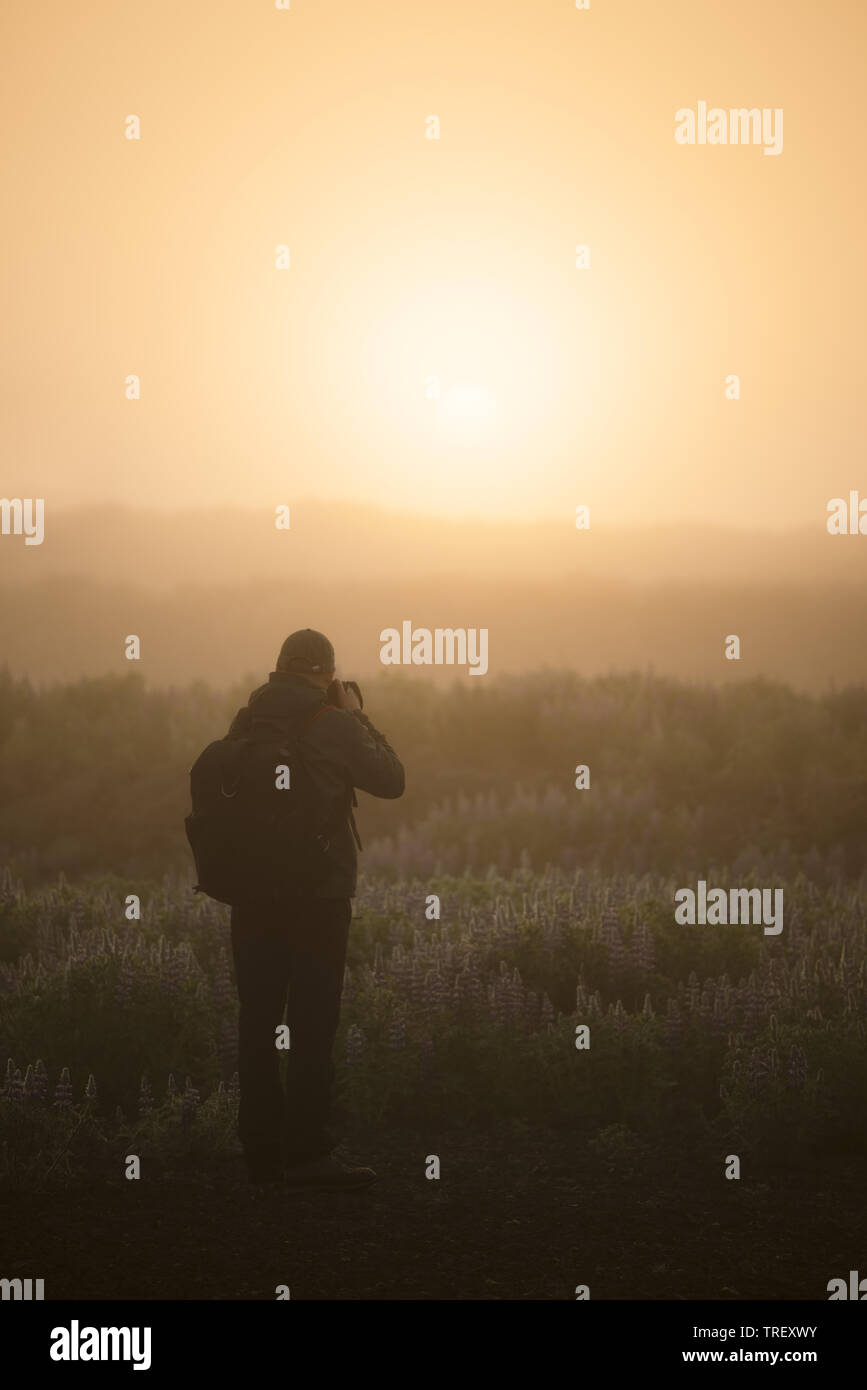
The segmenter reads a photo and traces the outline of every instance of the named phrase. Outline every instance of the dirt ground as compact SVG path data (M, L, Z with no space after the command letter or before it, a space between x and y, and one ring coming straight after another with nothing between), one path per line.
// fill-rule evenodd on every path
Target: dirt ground
M45 1279L45 1299L274 1299L277 1285L289 1285L292 1300L572 1300L578 1284L588 1284L591 1299L827 1299L827 1282L865 1264L864 1160L836 1159L811 1167L751 1173L727 1182L718 1155L658 1155L637 1165L605 1164L563 1136L503 1132L350 1136L345 1153L378 1169L378 1183L362 1194L329 1194L251 1189L238 1158L216 1161L207 1169L33 1195L5 1194L0 1205L4 1272ZM441 1179L425 1178L425 1158L435 1152L441 1160Z

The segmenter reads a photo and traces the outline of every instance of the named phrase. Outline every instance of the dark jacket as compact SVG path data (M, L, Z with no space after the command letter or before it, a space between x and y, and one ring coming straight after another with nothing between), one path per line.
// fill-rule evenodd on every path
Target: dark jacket
M395 752L363 712L327 709L325 692L291 673L272 671L268 683L256 689L232 722L227 737L238 738L254 731L258 738L294 738L301 732L300 753L312 779L320 822L327 830L330 843L323 872L314 894L319 897L354 897L357 883L356 833L352 814L356 788L378 797L393 799L402 796L405 785L404 769Z

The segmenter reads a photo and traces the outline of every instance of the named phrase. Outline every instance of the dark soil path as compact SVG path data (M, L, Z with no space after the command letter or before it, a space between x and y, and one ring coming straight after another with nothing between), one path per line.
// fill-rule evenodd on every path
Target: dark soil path
M722 1158L656 1156L632 1165L600 1163L562 1136L462 1132L429 1136L409 1134L352 1145L352 1154L378 1168L379 1182L365 1193L336 1195L251 1190L236 1159L215 1162L207 1169L36 1194L4 1194L0 1207L3 1276L43 1277L47 1299L273 1299L279 1284L289 1285L292 1299L359 1300L572 1300L576 1284L589 1284L591 1299L827 1299L827 1280L865 1266L864 1160L834 1159L811 1168L746 1174L739 1182L724 1179ZM424 1178L426 1154L436 1152L443 1167L439 1182Z

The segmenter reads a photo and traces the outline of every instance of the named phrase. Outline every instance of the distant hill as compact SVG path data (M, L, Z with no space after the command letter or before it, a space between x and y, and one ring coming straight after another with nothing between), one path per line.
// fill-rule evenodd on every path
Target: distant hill
M830 537L822 524L795 532L681 525L614 528L592 512L590 530L576 531L573 515L556 522L453 521L359 505L291 500L291 530L276 531L273 511L240 507L166 511L109 505L58 510L46 506L45 539L41 546L25 547L21 537L0 537L0 582L33 581L55 575L78 575L159 589L181 581L233 583L248 580L341 577L357 579L456 574L482 579L486 574L545 579L575 572L639 584L663 580L729 583L794 581L827 584L867 582L867 537Z
M446 522L357 506L304 502L292 506L291 530L276 532L271 513L240 508L170 513L115 507L46 511L45 544L26 548L21 537L0 537L0 652L12 671L42 681L129 670L122 639L135 632L142 640L142 660L136 666L150 683L171 684L202 677L220 684L269 669L284 634L298 626L315 626L331 634L344 670L364 675L379 670L380 631L409 620L418 627L488 627L491 674L550 666L573 667L586 673L649 668L686 679L720 682L765 674L810 691L867 678L867 537L832 537L823 531L777 533L682 527L611 530L576 531L573 523ZM724 638L734 632L743 641L741 662L723 660ZM449 680L458 674L454 668L421 668L421 675Z

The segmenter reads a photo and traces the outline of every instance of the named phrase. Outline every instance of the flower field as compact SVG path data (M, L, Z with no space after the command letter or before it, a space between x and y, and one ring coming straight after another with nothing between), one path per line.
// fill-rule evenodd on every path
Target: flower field
M867 955L867 891L857 885L819 887L802 877L785 884L786 926L780 937L764 937L760 926L678 927L673 918L674 881L553 870L395 881L363 879L356 904L338 1045L338 1093L344 1118L381 1126L482 1124L494 1120L567 1129L600 1151L635 1158L648 1143L700 1144L782 1160L787 1153L848 1153L862 1145L858 1121L867 1100L865 960ZM118 1173L130 1152L162 1165L209 1163L234 1148L236 1011L225 908L195 896L184 880L167 879L142 896L140 922L124 919L124 889L104 879L25 890L6 871L0 887L0 1047L6 1062L0 1109L0 1181L7 1189L77 1182L84 1173ZM441 920L427 921L424 902L434 892L441 900ZM589 1025L589 1048L576 1048L576 1028Z

